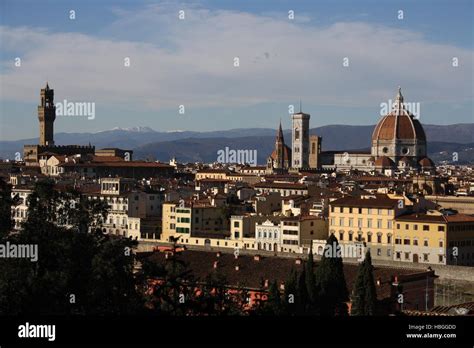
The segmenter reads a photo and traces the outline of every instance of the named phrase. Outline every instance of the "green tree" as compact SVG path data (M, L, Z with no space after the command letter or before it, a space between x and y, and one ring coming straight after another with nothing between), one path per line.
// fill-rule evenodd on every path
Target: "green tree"
M315 277L313 253L312 252L312 247L308 256L308 259L305 264L305 274L306 288L308 299L307 297L306 311L310 314L316 314L318 310L318 305L319 299L317 295L316 281Z
M370 250L368 250L365 257L364 261L359 265L352 295L352 300L351 315L366 316L375 315L377 308L377 298L373 272Z
M0 177L0 241L9 234L13 227L13 223L11 215L11 206L15 203L11 196L11 189L9 185Z
M298 278L297 287L297 295L296 299L297 309L297 314L302 315L306 314L307 312L308 295L306 281L306 271L304 267Z
M137 291L133 269L135 262L134 248L137 244L129 239L105 235L100 230L100 221L106 213L99 202L85 203L81 206L72 203L70 194L56 190L52 181L38 181L28 199L27 218L18 234L9 235L7 240L12 244L28 244L38 247L38 258L36 262L26 259L17 259L9 258L0 260L0 314L51 314L56 315L79 314L116 314L137 313L142 307L140 295ZM94 226L96 222L97 231L90 233L77 233L86 230L83 226Z
M331 234L327 241L322 258L316 270L316 286L320 304L320 314L326 316L347 315L347 307L346 302L349 300L347 287L343 270L343 265L340 248L337 240L335 236Z
M284 297L283 302L285 310L285 313L289 315L296 314L297 310L296 298L298 295L297 282L298 278L297 273L293 268L285 284Z
M284 309L281 297L281 294L276 281L274 280L269 287L268 294L268 298L265 302L263 308L263 314L268 315L282 315Z

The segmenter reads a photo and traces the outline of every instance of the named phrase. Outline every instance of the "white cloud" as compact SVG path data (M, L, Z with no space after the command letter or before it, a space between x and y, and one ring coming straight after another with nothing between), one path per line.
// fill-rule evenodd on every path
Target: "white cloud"
M186 20L178 20L179 5L148 6L137 12L115 10L118 19L96 36L75 33L50 32L40 28L0 27L3 49L7 52L21 52L3 62L1 99L23 101L38 99L38 91L48 79L59 99L94 101L98 104L140 105L145 109L177 108L181 103L189 107L221 106L226 107L249 105L257 103L300 99L324 105L359 106L372 106L393 97L398 85L402 85L407 100L426 102L461 102L473 99L472 76L473 52L459 47L431 43L418 33L359 22L340 22L327 27L316 27L309 24L306 16L299 23L288 20L287 13L260 16L241 12L215 11L194 7L185 7ZM21 68L13 68L13 58L18 55L23 59ZM459 57L459 68L451 67L451 57ZM124 57L131 57L131 68L123 67ZM240 68L233 67L233 57L240 57ZM349 58L350 66L344 69L342 61L345 56Z

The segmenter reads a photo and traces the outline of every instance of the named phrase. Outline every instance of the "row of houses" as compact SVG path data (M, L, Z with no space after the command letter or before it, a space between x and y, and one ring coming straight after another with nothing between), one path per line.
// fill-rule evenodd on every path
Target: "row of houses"
M186 245L270 251L276 253L308 253L310 249L320 253L328 236L333 234L343 246L370 248L373 259L432 264L474 265L474 217L447 209L439 209L438 205L421 197L408 197L404 195L372 193L367 191L343 193L304 184L291 182L267 182L250 185L240 181L227 183L224 188L215 187L200 191L191 186L185 195L169 190L144 189L136 185L136 180L124 178L101 178L96 185L79 185L80 191L90 199L95 198L106 201L109 206L109 214L103 227L104 232L133 238L141 241L170 242L179 238L179 242ZM22 185L15 185L11 194L20 197L20 204L11 207L16 229L26 217L26 200L31 189ZM200 173L200 180L227 180L222 171ZM230 203L227 198L233 195L238 196L237 202Z

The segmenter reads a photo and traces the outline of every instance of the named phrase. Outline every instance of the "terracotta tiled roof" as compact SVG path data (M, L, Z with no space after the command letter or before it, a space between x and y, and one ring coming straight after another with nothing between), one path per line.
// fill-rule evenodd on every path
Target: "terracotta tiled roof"
M258 183L253 186L256 188L270 188L289 189L307 189L307 186L303 184L293 183L278 183L274 182L272 183Z
M464 214L442 215L436 215L416 213L412 213L410 214L402 215L396 218L397 221L418 222L434 222L445 223L450 222L448 223L463 222L474 222L474 216Z
M420 122L405 108L404 101L400 87L393 107L393 109L379 121L374 130L372 137L372 141L375 142L387 140L393 140L398 139L426 141L426 136Z
M283 160L286 161L290 161L291 159L291 150L288 146L284 145L283 148ZM271 157L274 160L278 159L277 158L277 151L276 149L272 152Z
M394 208L398 203L398 199L391 199L386 196L377 196L374 198L362 198L350 196L345 197L341 198L335 200L330 203L331 206L354 207L379 208Z
M93 162L113 162L124 161L124 159L118 156L93 156L92 159Z
M427 157L425 157L419 161L419 164L423 167L434 167L434 162L433 164L432 160Z
M232 253L221 253L221 257L216 257L216 252L211 252L187 250L179 254L180 259L187 263L193 274L199 280L204 280L207 275L215 271L213 267L215 261L218 261L218 269L227 279L228 285L238 287L240 286L252 289L261 289L265 280L271 281L275 280L279 283L285 282L288 278L292 269L299 272L304 268L303 264L296 264L296 259L292 258L268 257L260 257L259 261L254 260L253 255L239 255L237 260ZM381 285L376 287L378 299L384 299L390 297L390 288L395 276L402 280L401 276L408 276L415 273L419 274L419 270L412 270L405 268L390 268L374 267L374 279L379 280ZM357 273L358 266L351 264L344 264L344 273L349 293L352 289ZM148 257L155 262L162 263L166 261L164 253L155 253ZM235 270L235 265L239 265L239 271ZM315 262L316 268L319 262Z
M389 158L385 156L381 156L376 159L375 164L376 167L389 168L393 167L394 166L394 162Z
M168 168L172 169L173 167L169 165L161 163L154 162L134 161L128 161L118 162L115 161L111 162L97 162L75 163L70 162L61 164L60 166L84 167L126 167L145 168L143 167L150 168Z
M228 170L220 169L203 169L196 172L199 174L205 174L209 173L216 174L226 174L230 172Z
M436 306L429 312L431 313L435 313L441 315L468 315L473 316L474 314L474 302L466 302L468 303L454 304L456 305L446 306Z
M411 115L407 114L401 115L388 114L381 119L375 128L372 137L372 141L382 140L409 139L426 140L425 134L420 122Z

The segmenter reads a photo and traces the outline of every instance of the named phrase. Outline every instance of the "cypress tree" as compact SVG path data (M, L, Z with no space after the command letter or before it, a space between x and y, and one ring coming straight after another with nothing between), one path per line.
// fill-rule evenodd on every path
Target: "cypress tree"
M352 298L352 302L351 315L375 315L376 311L377 298L376 297L376 291L373 273L373 267L372 265L370 251L367 251L364 261L360 264L356 280L354 286Z
M284 297L283 302L286 314L295 314L297 309L296 306L296 298L298 294L297 283L297 275L296 270L292 269L288 279L285 283Z
M283 312L283 310L281 298L281 294L278 288L277 282L273 281L270 286L269 289L268 294L268 298L264 306L264 314L271 315L281 315Z
M296 300L297 306L297 312L299 315L306 314L306 308L308 301L308 296L306 282L306 273L305 268L303 268L301 273L299 276L297 286L297 302Z
M311 249L309 254L308 259L305 265L306 284L306 288L308 296L308 302L306 308L311 313L315 313L317 308L317 304L318 300L316 292L317 292L316 287L316 283L314 271L314 263L313 254Z
M333 234L328 239L320 262L316 270L316 286L319 299L321 303L320 310L322 315L332 316L339 315L347 315L347 307L345 304L349 299L345 278L343 271L343 265L342 258L340 254L340 248L337 239Z

